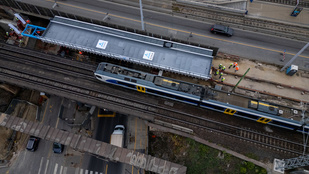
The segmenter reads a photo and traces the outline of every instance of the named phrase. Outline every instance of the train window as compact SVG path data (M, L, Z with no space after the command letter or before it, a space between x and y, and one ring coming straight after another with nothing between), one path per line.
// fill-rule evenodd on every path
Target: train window
M125 77L124 80L129 81L130 81L130 78Z
M134 79L131 79L131 82L137 83L138 82Z
M146 88L145 87L137 86L136 85L137 91L141 92L146 93Z
M96 76L97 78L102 79L102 77L97 75Z
M234 115L236 112L236 110L228 109L227 108L224 112L225 114Z
M256 121L258 122L266 124L270 122L272 120L267 118L261 117Z

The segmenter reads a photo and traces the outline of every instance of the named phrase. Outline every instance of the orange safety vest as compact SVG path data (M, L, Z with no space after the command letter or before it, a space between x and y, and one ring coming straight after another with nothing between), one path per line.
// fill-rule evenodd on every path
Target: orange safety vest
M237 72L239 69L238 65L236 68Z

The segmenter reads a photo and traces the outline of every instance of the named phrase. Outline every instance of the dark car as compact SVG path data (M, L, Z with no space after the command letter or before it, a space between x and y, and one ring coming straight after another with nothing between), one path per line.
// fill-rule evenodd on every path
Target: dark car
M233 35L234 31L234 30L228 27L222 25L214 24L216 25L212 25L210 31L215 34L217 33L221 34L226 35L229 37L231 37Z
M28 141L26 149L30 151L36 151L37 150L40 139L36 137L32 136L31 136Z
M59 143L54 142L53 145L53 152L59 154L63 152L64 147L65 146Z

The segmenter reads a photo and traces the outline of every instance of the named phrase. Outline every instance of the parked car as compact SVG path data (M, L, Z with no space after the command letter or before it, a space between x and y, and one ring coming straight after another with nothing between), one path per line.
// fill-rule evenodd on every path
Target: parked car
M215 34L218 34L216 33L226 35L229 37L231 37L233 35L234 31L234 30L228 27L222 25L214 24L216 25L212 25L210 29L211 32Z
M59 154L61 154L63 151L64 147L65 146L59 143L54 142L53 145L53 152Z
M37 150L40 139L41 138L33 137L35 136L30 136L30 137L27 144L26 149L30 151L36 151Z

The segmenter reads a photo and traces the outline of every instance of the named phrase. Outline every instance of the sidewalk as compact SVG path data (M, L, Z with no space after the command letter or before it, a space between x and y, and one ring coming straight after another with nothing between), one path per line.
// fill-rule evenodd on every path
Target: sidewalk
M299 71L292 76L286 75L284 71L280 71L281 67L278 67L257 62L251 61L247 59L241 59L238 61L239 71L235 72L235 68L228 69L230 63L234 62L223 55L221 58L217 58L213 60L213 65L216 69L220 63L224 66L227 66L223 76L225 79L224 84L229 84L235 86L243 74L250 68L249 72L247 73L245 78L239 83L238 88L245 88L260 91L260 93L271 94L280 98L288 98L293 99L297 102L303 101L309 103L309 72ZM220 81L218 76L213 76L213 80Z
M282 4L272 3L261 1L255 0L251 3L249 0L247 3L248 17L252 17L262 19L268 20L272 20L276 22L283 22L290 23L296 25L300 25L304 26L309 27L309 10L308 8L304 8L297 17L290 16L295 7L295 6L284 5Z

